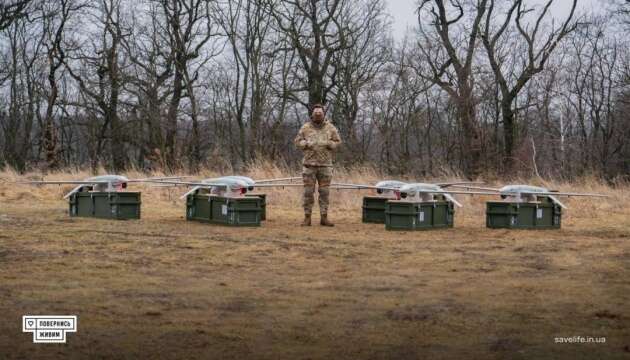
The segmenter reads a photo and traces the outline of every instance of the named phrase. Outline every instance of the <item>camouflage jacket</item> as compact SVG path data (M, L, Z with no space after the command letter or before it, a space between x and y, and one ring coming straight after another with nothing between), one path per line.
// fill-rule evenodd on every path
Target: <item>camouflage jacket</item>
M342 143L337 130L333 124L326 119L323 124L318 126L311 121L309 121L302 126L294 140L295 146L303 151L304 155L303 161L303 165L318 166L333 166L333 152Z

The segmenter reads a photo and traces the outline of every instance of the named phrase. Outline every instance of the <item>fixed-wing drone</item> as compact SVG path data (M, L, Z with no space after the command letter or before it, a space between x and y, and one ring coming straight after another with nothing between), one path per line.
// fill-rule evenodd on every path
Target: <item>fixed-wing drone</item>
M119 175L103 175L99 176L91 177L84 180L62 180L40 181L25 181L20 183L38 185L61 185L68 184L79 185L65 195L64 198L68 198L75 193L88 189L89 191L106 192L114 192L121 191L127 188L128 183L135 183L162 180L180 179L185 177L184 176L162 177L157 177L138 179L128 179L127 177Z
M443 189L448 187L457 186L467 187L479 183L465 182L435 183L407 183L395 180L381 181L374 185L349 184L339 183L330 184L337 189L375 189L378 195L397 200L403 200L413 202L424 202L437 201L435 195L441 195L448 201L460 207L462 206L451 194L488 195L493 195L497 193L486 191L473 191L453 190Z
M341 183L332 183L331 186L332 188L340 190L348 190L346 189L357 190L370 189L375 190L379 197L394 199L399 199L400 195L399 189L408 183L396 180L386 180L378 182L374 185L351 184Z
M193 187L180 198L184 198L198 190L203 189L208 189L212 195L235 198L244 196L248 191L252 191L256 188L267 187L279 187L304 186L300 183L292 183L291 181L302 178L300 177L278 178L274 179L254 180L248 177L242 176L222 176L224 177L210 178L192 182L169 180L152 179L146 181L151 183L185 186ZM278 183L278 181L288 181L288 183Z
M490 193L496 195L498 194L503 199L510 202L521 203L538 203L538 197L546 197L559 206L567 210L567 206L560 201L556 196L563 196L570 197L574 196L589 197L610 197L607 195L588 193L583 193L561 192L551 190L542 187L527 185L509 185L498 188L494 188L470 186L454 185L456 187L462 187L468 189L472 189Z

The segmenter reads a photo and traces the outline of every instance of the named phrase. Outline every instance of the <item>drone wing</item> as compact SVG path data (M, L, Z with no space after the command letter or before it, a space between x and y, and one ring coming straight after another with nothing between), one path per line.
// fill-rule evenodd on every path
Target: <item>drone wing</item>
M162 180L160 181L167 180L178 180L186 178L190 178L192 176L172 176L170 177L154 177L146 178L134 179L130 179L126 182L151 182L151 180Z
M399 188L378 186L359 184L334 183L333 183L332 182L331 186L336 189L374 189L391 190L396 191L400 190ZM484 184L479 182L451 182L447 183L436 183L433 184L442 187L454 187L471 188L463 185L471 185Z
M66 199L76 192L80 191L83 186L88 185L95 185L99 184L106 185L111 182L105 181L88 181L82 180L78 181L70 180L69 181L61 180L59 181L22 181L17 183L25 184L40 185L78 185L69 192L70 193L65 194L63 198Z
M255 185L254 183L254 187L300 187L304 185L301 183L266 183L260 184L256 183Z
M498 194L494 192L484 191L474 191L452 190L426 190L428 191L421 190L420 192L434 193L439 194L458 194L479 195L496 195Z
M524 194L532 195L551 196L565 196L569 197L573 196L592 197L612 197L609 195L598 194L592 193L582 193L560 192L553 192L555 191L547 192L532 192L522 191L519 193Z
M66 181L63 180L59 181L22 181L17 183L26 184L42 185L49 184L57 184L61 185L66 184L86 185L103 184L107 184L111 182L107 181L76 181L72 180Z
M481 182L446 182L444 183L435 183L435 185L442 187L459 187L459 186L468 188L468 186L463 186L466 185L482 185L485 183Z
M397 191L401 190L399 188L389 187L379 187L372 185L357 184L341 183L331 183L331 188L342 190L343 189L354 189L358 190L365 189L377 189L388 190Z
M464 189L468 189L481 191L488 192L500 192L500 189L495 188L485 187L472 186L460 183L461 184L456 184L448 185L451 187Z
M146 179L142 181L145 182L160 184L168 184L172 185L189 186L196 186L203 187L214 186L225 185L225 183L221 183L201 182L190 182L186 181L168 180L167 180Z
M276 178L272 179L254 180L255 184L271 183L278 181L288 181L290 182L294 180L300 180L303 178L301 177L288 177L284 178Z
M452 202L459 207L462 207L461 203L459 203L451 194L457 194L480 195L495 195L497 194L492 192L470 191L461 191L457 190L453 191L449 190L420 190L420 192L436 194L441 194L447 199Z
M170 180L160 180L151 179L147 180L144 180L144 182L154 183L158 184L167 185L178 186L182 186L193 187L183 195L179 198L186 198L190 194L202 188L217 187L223 187L227 188L229 185L223 182L193 182Z
M560 201L556 196L578 196L601 197L611 197L607 195L587 193L580 193L558 192L531 192L523 191L521 192L507 192L503 194L509 194L514 193L515 195L521 193L519 194L524 194L538 196L547 196L550 200L558 205L564 209L567 209L567 206Z

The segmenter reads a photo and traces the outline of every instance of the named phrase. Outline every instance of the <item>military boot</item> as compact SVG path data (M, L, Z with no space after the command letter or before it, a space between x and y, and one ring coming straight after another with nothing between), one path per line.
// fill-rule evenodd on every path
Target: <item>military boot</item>
M333 227L334 225L333 223L328 220L327 214L321 214L320 225L325 226Z
M301 225L302 226L311 226L311 214L305 214L304 219Z

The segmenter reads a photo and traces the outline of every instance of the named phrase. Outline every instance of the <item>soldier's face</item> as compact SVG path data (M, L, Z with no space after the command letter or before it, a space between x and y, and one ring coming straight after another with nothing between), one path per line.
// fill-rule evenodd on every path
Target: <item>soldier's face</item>
M312 113L312 117L313 121L318 122L318 123L324 120L324 113L322 108L315 108Z

